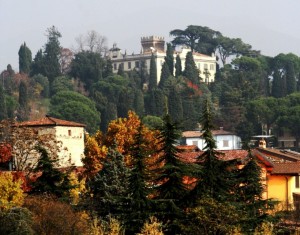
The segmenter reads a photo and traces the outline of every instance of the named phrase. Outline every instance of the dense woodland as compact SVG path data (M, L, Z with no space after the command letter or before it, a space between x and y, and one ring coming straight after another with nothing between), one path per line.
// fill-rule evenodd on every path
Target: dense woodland
M0 233L8 234L13 230L17 234L112 234L147 234L151 230L159 234L268 234L272 230L280 232L280 227L273 227L279 220L279 214L274 211L275 201L262 199L263 186L260 182L260 170L250 153L243 169L237 169L235 161L221 161L211 134L211 129L221 126L240 135L246 144L252 134L278 133L284 128L289 130L300 139L300 58L293 54L280 54L273 58L262 55L240 39L225 37L221 33L205 27L192 25L183 30L177 29L170 32L174 39L167 44L167 53L159 84L152 58L149 75L142 60L140 69L125 73L121 66L116 74L112 74L112 62L105 57L106 47L104 37L93 31L76 39L78 47L72 50L61 47L59 40L62 36L55 26L47 29L47 41L34 57L24 41L19 50L19 74L9 66L1 74L0 97L0 119L23 121L49 115L86 124L89 134L86 138L85 148L84 171L73 175L67 169L64 173L55 168L55 158L40 145L35 148L40 154L39 163L26 175L35 174L35 180L29 181L28 194L23 205L24 194L20 187L21 183L10 176L1 175L2 192L9 192L0 196L0 221L8 225ZM194 51L206 54L215 53L219 58L215 82L211 84L201 83L201 76L205 76L205 71L199 74L191 53L187 54L185 70L180 67L179 58L173 59L173 50L180 45L187 45ZM197 157L195 163L188 163L179 157L179 149L175 147L182 130L191 130L201 128L207 144L204 153ZM1 129L1 142L6 135L3 125ZM22 221L22 226L17 226Z

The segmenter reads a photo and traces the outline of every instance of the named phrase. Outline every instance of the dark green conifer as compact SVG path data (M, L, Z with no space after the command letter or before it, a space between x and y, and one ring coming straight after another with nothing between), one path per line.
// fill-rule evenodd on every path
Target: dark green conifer
M0 121L7 118L7 110L6 105L5 94L2 86L0 83Z
M161 87L161 90L164 86L166 81L171 75L168 65L165 61L162 66L161 75L160 80L158 85L160 89Z
M290 61L289 61L286 66L286 93L287 95L292 93L296 91L297 86L295 74L295 71L293 63Z
M178 77L182 75L182 67L181 60L179 55L178 53L176 57L175 70L175 77Z
M106 65L105 65L103 77L106 78L104 77L112 76L113 74L113 65L111 59L107 59L106 61Z
M195 84L199 84L199 72L194 61L193 55L192 52L188 52L186 56L185 65L184 76L186 77Z
M29 119L30 111L29 103L28 101L28 97L27 84L23 81L21 81L19 88L19 107L17 113L17 117L19 121L24 121Z
M150 91L151 90L157 87L157 71L156 60L154 55L153 52L151 57L150 64L150 72L149 79L149 83L148 87Z
M172 43L167 43L167 48L166 53L165 62L168 66L169 70L169 72L173 77L174 71L174 50L171 44Z
M27 47L25 41L24 44L21 45L18 53L19 57L19 71L20 73L24 73L29 74L30 70L30 68L32 61L32 54L29 48Z

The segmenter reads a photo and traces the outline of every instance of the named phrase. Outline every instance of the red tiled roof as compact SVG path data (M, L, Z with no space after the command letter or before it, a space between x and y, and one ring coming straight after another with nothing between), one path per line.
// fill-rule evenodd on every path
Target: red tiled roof
M186 131L182 132L182 137L187 138L195 138L200 137L204 134L200 131ZM214 136L219 135L235 135L232 132L226 131L222 129L218 129L220 130L212 130L212 133Z
M80 127L84 127L87 125L79 123L70 121L63 120L47 116L40 119L32 121L28 121L17 123L16 122L15 126L27 127L42 126L65 126Z
M274 167L271 173L272 174L277 174L282 175L280 174L289 175L299 175L300 173L300 162L292 162L288 163L274 163Z
M270 148L257 148L257 152L258 151L262 153L268 158L272 160L274 162L293 162L300 161L300 153L292 152L286 150L282 150Z

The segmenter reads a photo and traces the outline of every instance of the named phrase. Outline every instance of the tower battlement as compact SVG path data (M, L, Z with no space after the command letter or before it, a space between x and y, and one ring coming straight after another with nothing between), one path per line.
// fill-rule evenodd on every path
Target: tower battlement
M160 51L164 51L165 42L164 37L158 36L147 36L145 37L141 37L141 44L143 49L143 53L150 53L154 51L152 50Z

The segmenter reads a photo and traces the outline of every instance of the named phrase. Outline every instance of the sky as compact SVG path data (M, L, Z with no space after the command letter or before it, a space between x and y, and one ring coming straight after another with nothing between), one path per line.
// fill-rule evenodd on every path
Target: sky
M33 59L38 50L43 48L47 41L46 30L54 25L62 35L60 41L61 47L72 48L76 45L75 38L81 35L86 35L88 31L94 30L107 38L107 46L111 48L114 42L117 46L128 53L139 53L141 48L140 38L144 36L164 36L167 43L172 40L168 33L174 29L184 29L189 25L195 25L206 26L221 33L225 36L233 38L241 38L244 42L250 44L254 50L260 50L263 55L274 56L280 53L293 53L300 56L300 1L294 0L201 0L84 0L0 0L0 71L5 70L8 64L18 73L18 50L25 41L31 51Z

